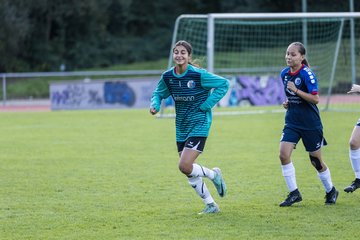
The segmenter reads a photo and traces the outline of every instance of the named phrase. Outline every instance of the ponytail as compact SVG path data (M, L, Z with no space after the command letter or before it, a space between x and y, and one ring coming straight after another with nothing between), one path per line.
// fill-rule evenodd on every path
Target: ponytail
M303 64L310 68L310 66L306 58L304 58L303 62L302 60L302 64Z

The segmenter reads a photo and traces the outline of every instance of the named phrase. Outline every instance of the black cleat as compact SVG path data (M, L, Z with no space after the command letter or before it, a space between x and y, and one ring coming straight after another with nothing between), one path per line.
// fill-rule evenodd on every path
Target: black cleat
M351 185L345 188L344 189L345 192L350 193L354 192L357 188L360 188L360 179L358 178L356 178L351 184Z
M281 207L291 206L293 204L297 202L298 202L302 201L302 197L299 191L297 190L299 189L297 189L293 191L289 193L289 194L285 200L281 203L278 205Z
M337 198L339 194L339 192L335 189L334 185L330 192L326 193L325 198L326 199L325 204L329 205L337 203L336 202Z

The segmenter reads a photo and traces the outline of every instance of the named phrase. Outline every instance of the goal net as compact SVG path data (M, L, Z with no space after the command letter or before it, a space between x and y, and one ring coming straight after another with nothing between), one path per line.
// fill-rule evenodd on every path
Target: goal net
M227 96L219 104L223 106L248 106L239 109L251 110L256 109L248 107L263 107L281 104L285 97L279 73L285 66L285 52L288 45L292 42L298 41L303 42L307 50L307 59L319 82L321 102L319 106L324 110L359 110L358 100L346 94L353 82L351 74L351 50L359 59L359 54L354 47L354 42L350 43L350 20L355 20L355 32L360 32L359 14L319 13L293 13L291 14L219 14L197 15L182 15L178 17L174 30L172 45L179 40L185 40L191 43L193 47L193 59L197 60L201 66L212 72L229 78L232 84ZM169 68L172 64L172 51L170 51L169 62ZM165 105L172 105L169 99ZM355 41L359 47L359 37Z

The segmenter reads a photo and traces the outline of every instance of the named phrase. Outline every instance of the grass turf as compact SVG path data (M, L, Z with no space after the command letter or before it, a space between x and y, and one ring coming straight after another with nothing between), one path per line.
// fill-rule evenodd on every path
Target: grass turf
M67 111L51 112L0 112L0 172L0 230L2 239L296 239L356 239L356 232L350 231L358 228L360 191L348 195L341 190L355 178L348 157L348 142L352 129L358 118L358 113L340 112L321 112L325 136L329 144L323 150L324 159L331 171L334 184L340 192L337 204L333 206L324 206L324 190L301 143L293 154L299 188L303 196L303 201L288 208L281 208L277 205L287 196L287 190L281 172L278 154L280 136L283 125L283 113L276 113L223 116L214 116L212 129L203 154L199 157L199 163L210 168L217 166L221 168L228 187L228 196L219 199L211 182L204 180L221 209L221 213L214 215L196 215L203 207L203 203L188 184L186 178L178 171L175 139L174 118L157 119L150 115L147 109L137 110Z

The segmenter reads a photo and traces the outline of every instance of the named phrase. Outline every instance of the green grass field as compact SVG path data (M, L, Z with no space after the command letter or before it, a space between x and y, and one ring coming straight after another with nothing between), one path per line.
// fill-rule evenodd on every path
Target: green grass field
M342 189L355 179L348 158L348 141L353 127L359 117L358 113L322 112L325 136L329 144L323 151L324 159L330 168L334 184L341 191L335 206L324 206L324 191L301 143L294 152L293 157L299 187L304 201L289 208L281 208L277 205L287 196L287 190L281 171L278 156L279 141L283 123L283 113L254 114L231 116L214 116L212 129L204 152L199 159L199 163L210 168L217 166L221 168L228 187L228 195L223 199L218 197L212 182L205 180L222 211L215 215L197 215L203 208L202 201L188 184L186 178L178 171L175 139L174 118L159 119L150 115L147 109L137 110L64 111L54 112L0 112L0 168L0 230L0 239L204 239L358 239L360 191L352 194L345 194Z

